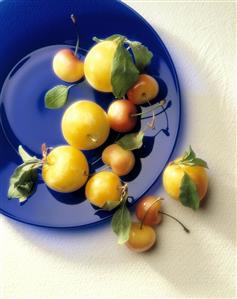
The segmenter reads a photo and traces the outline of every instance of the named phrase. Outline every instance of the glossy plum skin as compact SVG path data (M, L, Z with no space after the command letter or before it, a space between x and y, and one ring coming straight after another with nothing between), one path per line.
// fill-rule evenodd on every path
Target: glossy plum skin
M154 225L158 225L161 221L162 220L162 216L159 212L161 207L161 201L160 199L159 201L157 196L148 195L140 199L136 206L135 212L138 219L138 220L143 221L144 224L154 226Z
M60 79L66 82L71 83L78 81L84 76L84 63L76 56L74 54L70 49L63 49L56 53L56 54L53 59L53 63L52 64L54 72Z
M111 128L116 131L120 133L125 133L130 131L135 127L137 122L137 117L131 115L136 114L137 110L135 105L129 101L124 99L120 99L113 102L109 107L108 111L108 115L110 123Z
M135 164L135 157L132 151L123 149L122 147L117 144L112 144L107 147L104 150L102 154L102 161L106 164L110 166L113 172L119 176L123 176L128 174L133 168Z
M67 109L64 113L61 124L62 132L65 139L69 144L79 149L84 150L89 150L94 149L100 146L105 142L109 135L110 129L109 120L107 115L105 111L97 104L93 102L86 100L81 100L74 103L70 106Z
M156 241L156 234L155 230L151 226L143 225L141 229L140 224L141 223L137 223L133 222L131 226L130 232L129 239L126 243L126 246L133 251L138 252L144 252L150 250L154 245Z
M138 80L133 87L128 90L127 94L128 100L137 105L147 103L147 101L152 101L158 95L159 91L159 85L157 81L151 76L146 74L140 74Z
M101 171L92 176L87 182L85 191L86 197L92 204L101 208L105 205L107 201L113 201L117 202L120 201L122 192L122 185L120 179L117 175L112 172L106 171Z
M102 41L92 47L89 51L85 59L84 70L86 79L91 86L95 89L102 92L112 92L111 77L113 59L117 46L116 42L110 41Z
M180 162L178 161L182 158L179 158L175 160L176 161L170 163L164 170L162 180L163 178L163 185L166 192L174 199L179 200L181 182L185 173L187 173L195 184L197 189L198 194L200 198L200 201L204 199L208 189L208 175L206 169L203 167L199 166L177 165L176 162Z
M86 158L82 152L71 146L67 145L54 148L48 155L46 159L42 168L42 177L47 186L53 190L58 191L56 192L66 193L75 191L82 187L86 182L88 178L89 172L88 162L87 162Z

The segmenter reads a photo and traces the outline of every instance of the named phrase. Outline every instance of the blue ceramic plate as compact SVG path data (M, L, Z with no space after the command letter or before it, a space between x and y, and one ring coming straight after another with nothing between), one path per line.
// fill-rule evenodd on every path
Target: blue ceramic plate
M147 72L156 76L160 84L160 92L156 102L166 97L167 101L165 108L156 110L157 120L156 130L147 131L143 148L135 151L136 159L136 166L130 175L123 179L129 183L129 192L132 204L143 195L154 183L167 163L176 143L180 120L180 91L177 75L171 58L161 39L148 23L137 13L121 2L109 0L61 0L7 1L0 1L0 59L1 63L0 80L1 93L0 98L1 105L0 116L1 121L0 136L0 208L2 213L17 220L31 224L49 227L73 227L89 225L101 222L111 217L111 213L99 210L92 206L85 198L83 189L77 192L68 194L62 194L51 191L40 180L35 194L23 205L19 205L18 200L8 200L7 193L9 179L15 167L21 163L16 150L20 144L32 154L40 157L40 145L45 142L49 146L55 146L65 144L60 128L60 121L66 107L58 110L49 110L44 108L44 95L47 90L58 84L62 83L52 72L51 64L54 54L62 47L72 48L75 43L75 32L69 17L72 13L77 16L80 36L80 46L85 49L89 49L93 45L92 36L102 38L117 33L127 36L131 40L137 40L145 44L155 55ZM106 109L113 99L112 94L104 94L95 91L83 80L79 85L71 89L68 104L80 99L86 99L97 102ZM102 148L86 154L91 165L91 171L99 171L103 166L100 160ZM142 120L143 125L152 117L147 114L147 118ZM112 133L108 142L112 142L115 138ZM81 50L80 55L85 56L85 51Z

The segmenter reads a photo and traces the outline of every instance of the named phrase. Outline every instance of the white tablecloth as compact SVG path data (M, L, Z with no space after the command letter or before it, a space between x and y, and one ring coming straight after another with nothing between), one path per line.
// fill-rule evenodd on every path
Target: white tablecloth
M236 116L235 81L235 20L236 3L227 2L184 2L134 1L125 1L146 18L158 32L166 44L175 62L182 87L184 120L174 157L180 154L190 144L209 163L210 190L205 206L196 213L167 198L159 181L153 191L166 197L165 210L183 220L191 229L191 235L185 234L180 227L171 220L166 218L158 229L158 246L148 254L136 254L116 244L116 238L108 224L89 230L62 231L38 228L22 224L1 216L0 251L0 282L2 298L30 298L34 297L47 298L78 298L85 297L142 298L146 297L165 298L169 297L216 298L235 297L236 193Z

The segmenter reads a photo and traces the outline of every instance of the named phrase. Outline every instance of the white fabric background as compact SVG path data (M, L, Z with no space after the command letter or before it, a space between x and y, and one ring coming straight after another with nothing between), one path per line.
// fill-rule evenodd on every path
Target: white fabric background
M0 236L1 252L0 284L2 298L27 298L31 297L50 298L113 297L136 298L153 297L157 298L178 297L205 298L224 298L235 297L236 275L235 261L236 229L236 124L235 72L236 64L235 56L236 46L235 42L236 2L180 2L136 1L125 1L140 13L152 24L166 44L174 60L180 80L183 94L184 120L178 144L174 156L179 155L190 144L209 163L210 191L205 206L196 213L167 198L165 210L181 218L191 229L191 235L185 234L180 227L167 218L158 229L158 246L148 254L138 255L116 244L116 239L108 224L89 230L62 231L38 228L21 224L1 216L1 232ZM152 191L164 195L160 181Z

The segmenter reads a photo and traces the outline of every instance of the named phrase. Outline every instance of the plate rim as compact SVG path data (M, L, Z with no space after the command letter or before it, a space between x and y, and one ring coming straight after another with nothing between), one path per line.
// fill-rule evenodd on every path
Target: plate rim
M160 177L162 173L170 159L176 147L181 125L182 117L182 101L181 90L178 75L172 58L166 46L160 37L158 33L146 19L132 7L120 0L116 0L114 1L119 2L122 6L126 7L129 11L137 16L140 20L143 23L149 28L159 41L161 46L168 58L174 77L177 88L177 91L179 103L179 118L177 130L174 140L174 144L169 156L166 162L164 167L161 169L160 173L154 180L149 187L146 188L139 198L137 198L134 202L130 203L129 208L130 208L143 196L153 187ZM90 228L94 226L102 224L108 222L112 218L113 214L107 216L94 222L77 225L59 226L53 226L34 223L29 221L23 220L18 217L7 212L0 207L0 213L5 216L16 221L36 227L44 228L49 229L57 229L61 230L80 229Z

